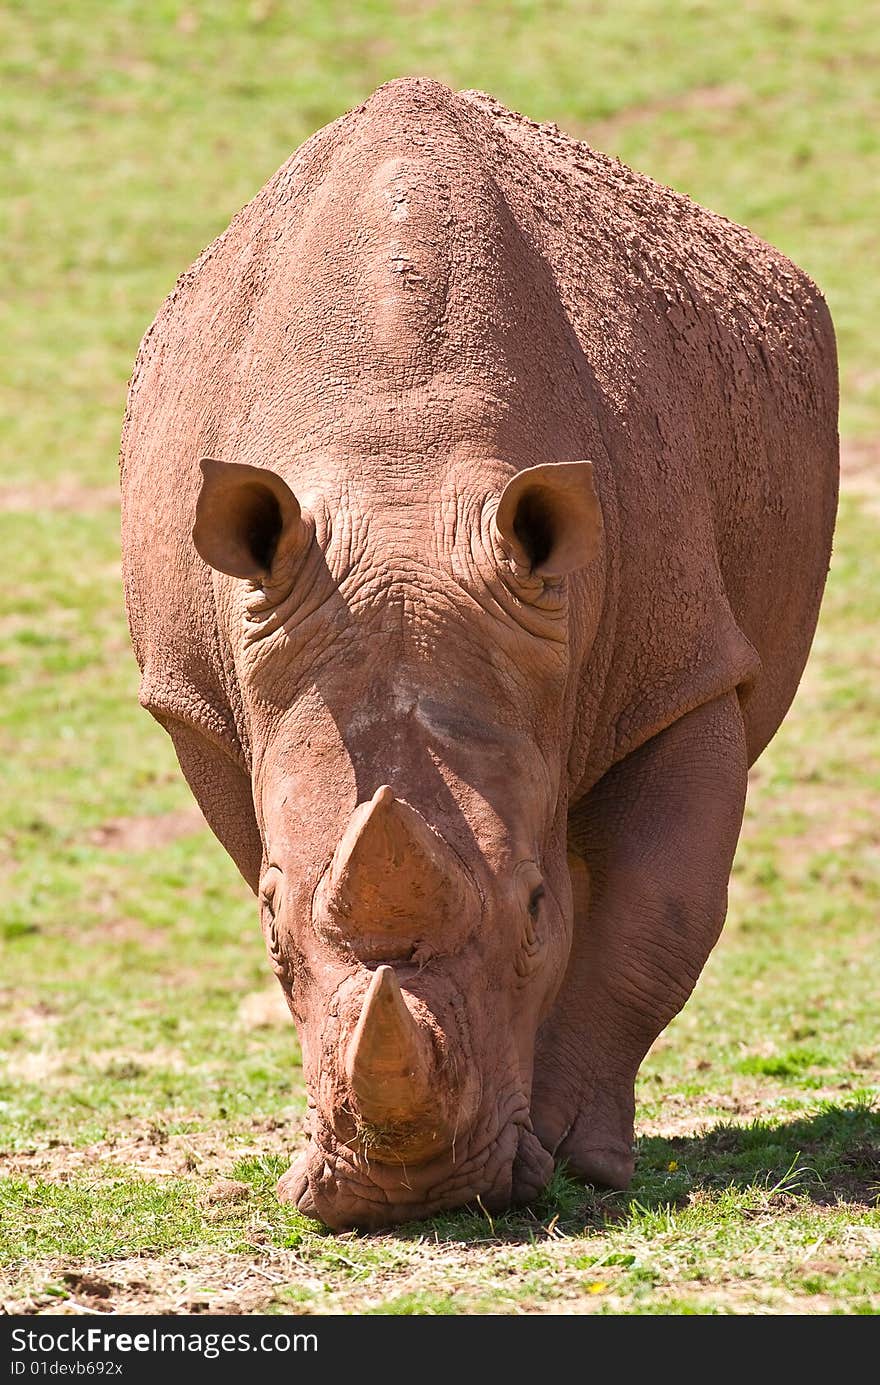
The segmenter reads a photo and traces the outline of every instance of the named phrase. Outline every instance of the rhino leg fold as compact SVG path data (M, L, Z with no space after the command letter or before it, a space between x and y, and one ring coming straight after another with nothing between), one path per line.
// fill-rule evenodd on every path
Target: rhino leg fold
M539 1031L531 1113L533 1126L543 1145L585 1179L611 1187L624 1188L633 1174L634 1079L651 1044L685 1003L720 932L726 911L728 879L742 819L747 773L745 734L737 697L733 692L685 715L612 769L570 815L569 831L575 915L573 945L567 973L553 1010Z
M162 715L161 722L170 735L183 773L211 830L227 851L254 893L258 890L262 856L262 846L255 816L251 783L248 775L204 735L179 720Z

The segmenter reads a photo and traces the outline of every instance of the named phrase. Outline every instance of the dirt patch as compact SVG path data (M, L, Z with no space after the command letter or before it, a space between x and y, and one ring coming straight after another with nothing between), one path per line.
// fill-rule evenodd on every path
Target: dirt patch
M126 852L136 852L159 848L206 829L205 818L194 804L170 813L155 816L125 817L110 820L92 831L88 839L91 844L113 851Z
M73 513L90 513L117 508L120 502L118 486L87 487L81 484L76 477L62 476L37 484L0 487L0 512L15 513L58 511Z
M247 1031L251 1031L270 1028L287 1029L292 1025L292 1019L280 986L276 984L269 988L251 993L244 997L239 1006L238 1017L240 1026Z
M794 834L777 834L775 841L781 870L795 880L801 880L805 869L811 858L818 853L838 852L862 846L874 851L877 840L877 823L880 818L880 794L848 783L822 785L821 791L805 784L798 784L796 807L806 820L805 828Z
M148 1049L130 1049L116 1048L105 1050L93 1050L86 1060L89 1065L111 1079L124 1081L139 1077L149 1071L159 1069L172 1072L182 1072L188 1063L180 1050L162 1046L155 1046Z
M4 1069L9 1078L28 1084L41 1085L61 1069L66 1061L67 1054L58 1047L56 1030L61 1015L46 1003L40 1002L34 1005L16 1009L12 1006L4 1017L4 1022L21 1031L29 1047L6 1053L4 1060ZM5 995L0 1005L4 1008ZM10 992L10 1001L15 999Z
M755 99L746 87L734 84L703 85L684 92L633 105L613 115L589 124L584 137L594 148L602 148L622 132L646 121L668 113L693 114L711 111L732 112Z
M839 1103L849 1095L846 1085L824 1086L811 1086L807 1092L801 1088L786 1088L777 1081L765 1083L750 1077L738 1077L733 1079L733 1092L693 1098L673 1092L663 1095L663 1114L655 1119L636 1117L636 1132L638 1136L666 1138L702 1136L721 1123L735 1123L734 1129L757 1121L770 1122L779 1121L781 1129L804 1119L803 1112L787 1109L780 1114L780 1103L792 1097L813 1107L823 1102L831 1104ZM877 1074L866 1067L868 1082ZM865 1054L866 1063L873 1055Z
M161 928L150 927L141 920L126 916L103 919L97 911L90 926L90 936L94 939L104 939L120 943L135 943L139 948L149 951L167 951L169 947L169 934Z
M30 1288L8 1279L0 1306L2 1312L28 1315L92 1313L171 1315L196 1313L237 1315L264 1312L273 1300L278 1286L297 1279L298 1263L296 1253L272 1251L258 1258L214 1252L114 1261L81 1268L68 1268L55 1259L29 1269ZM314 1280L315 1291L322 1286Z
M868 475L880 481L880 438L842 439L840 453L841 467L844 483Z
M206 1202L210 1204L222 1204L239 1203L247 1200L251 1194L251 1188L246 1184L237 1180L226 1178L220 1178L213 1183L205 1195Z
M856 496L872 515L880 516L880 439L847 440L841 444L841 490L843 494Z
M27 1084L40 1085L57 1072L67 1060L67 1054L48 1048L43 1048L39 1050L9 1055L5 1061L6 1072L10 1077Z
M55 1142L43 1147L6 1154L0 1158L0 1171L5 1177L24 1176L65 1183L87 1169L102 1165L106 1172L124 1172L144 1178L186 1177L194 1172L217 1178L228 1177L239 1159L269 1154L291 1156L306 1143L303 1117L297 1114L284 1119L268 1118L229 1130L196 1130L171 1134L168 1126L184 1124L185 1118L176 1113L165 1121L160 1119L134 1121L103 1140L81 1147Z
M637 1136L667 1138L701 1138L722 1122L747 1122L772 1119L780 1097L790 1094L782 1091L778 1083L759 1087L749 1082L749 1090L745 1092L736 1091L726 1094L714 1094L707 1098L689 1097L674 1093L663 1095L663 1114L657 1119L644 1119L637 1116ZM810 1089L809 1097L811 1104L814 1100L840 1101L841 1094L838 1088Z
M46 1002L39 1002L35 1004L13 1012L12 1021L17 1027L23 1030L28 1039L32 1043L43 1041L51 1034L61 1018L60 1013Z

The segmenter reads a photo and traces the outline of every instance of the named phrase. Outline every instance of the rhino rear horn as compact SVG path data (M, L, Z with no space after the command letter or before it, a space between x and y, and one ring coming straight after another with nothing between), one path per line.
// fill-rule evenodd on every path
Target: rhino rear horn
M211 567L235 577L260 582L268 576L281 550L305 538L305 529L298 500L281 476L267 468L205 458L200 462L203 480L197 504L193 540L198 553Z

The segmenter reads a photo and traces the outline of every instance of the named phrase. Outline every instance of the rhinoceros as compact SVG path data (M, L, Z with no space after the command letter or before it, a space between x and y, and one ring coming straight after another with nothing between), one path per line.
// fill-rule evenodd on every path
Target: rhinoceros
M688 998L722 926L750 766L776 731L795 694L814 632L829 560L837 494L837 374L833 328L821 293L804 273L753 234L547 125L533 123L481 93L411 78L392 82L305 142L179 281L143 340L131 382L121 450L125 588L143 706L165 727L204 816L258 897L266 947L299 1033L309 1109L309 1146L279 1182L279 1196L330 1226L379 1227L477 1201L490 1210L533 1200L560 1159L583 1180L621 1189L633 1176L634 1079L647 1050Z

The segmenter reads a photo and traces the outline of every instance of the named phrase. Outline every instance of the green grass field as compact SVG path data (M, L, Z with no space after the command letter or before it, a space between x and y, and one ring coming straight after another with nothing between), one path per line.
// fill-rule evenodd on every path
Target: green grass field
M0 702L3 797L0 825L0 1300L10 1311L695 1314L876 1313L880 1307L880 1051L877 1030L880 769L877 530L880 513L880 291L876 269L876 189L880 184L880 6L872 0L595 2L251 3L7 0L0 21L6 291L2 303ZM834 563L814 653L792 714L755 770L725 933L689 1005L656 1045L639 1078L639 1169L629 1194L602 1194L558 1174L539 1207L511 1217L453 1214L379 1237L328 1234L275 1202L273 1183L303 1139L304 1096L294 1037L273 995L252 899L192 806L165 736L138 707L119 582L116 452L127 378L141 335L176 277L304 137L389 77L415 71L489 91L532 117L550 120L751 227L800 262L825 289L839 333L846 470Z

